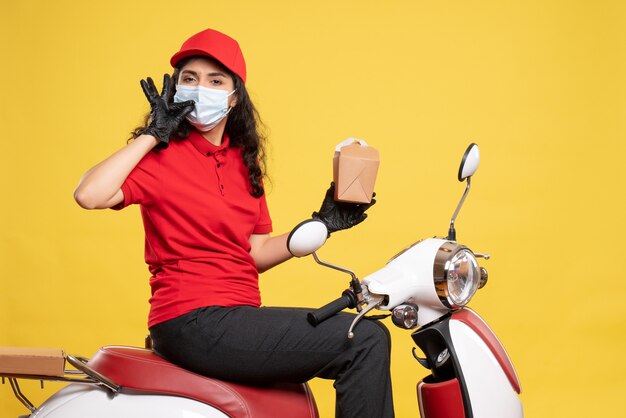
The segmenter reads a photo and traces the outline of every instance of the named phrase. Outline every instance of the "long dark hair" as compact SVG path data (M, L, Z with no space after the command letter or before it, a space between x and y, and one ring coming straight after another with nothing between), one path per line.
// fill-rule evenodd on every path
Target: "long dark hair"
M202 57L210 60L222 68L233 80L237 103L229 113L224 132L230 137L229 147L241 148L243 161L247 168L251 187L250 194L255 197L261 197L264 193L263 178L267 176L266 169L265 136L262 132L263 124L259 114L251 100L244 83L240 77L223 66L220 62L209 57ZM172 137L187 138L194 128L185 118L173 133ZM144 118L143 125L136 128L132 131L129 140L136 138L144 133L150 122L150 112ZM191 56L180 61L171 76L175 83L181 70L195 56ZM168 100L172 101L175 92L173 88L172 95Z

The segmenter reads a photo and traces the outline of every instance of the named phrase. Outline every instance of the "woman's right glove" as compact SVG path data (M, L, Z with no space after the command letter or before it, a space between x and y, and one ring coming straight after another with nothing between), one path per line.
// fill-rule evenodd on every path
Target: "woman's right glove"
M320 220L326 225L329 235L336 231L350 228L360 223L367 218L366 210L376 203L376 200L374 199L375 193L373 194L371 202L366 204L351 203L345 202L338 202L334 200L335 184L332 182L325 196L319 211L312 214L312 218Z
M177 103L171 102L172 92L172 87L170 75L165 74L163 80L163 87L160 96L153 81L150 77L140 82L145 95L149 102L151 107L150 117L151 121L148 127L144 130L144 134L152 135L160 141L158 148L167 148L171 136L188 113L194 109L195 104L193 100Z

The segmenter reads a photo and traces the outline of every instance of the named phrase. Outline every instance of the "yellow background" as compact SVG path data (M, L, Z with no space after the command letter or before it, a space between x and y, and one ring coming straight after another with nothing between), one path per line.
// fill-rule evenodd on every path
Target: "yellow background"
M380 150L382 162L376 190L380 199L363 226L334 235L319 255L365 275L381 267L391 255L419 238L443 234L464 187L456 181L457 163L470 141L479 143L483 159L467 203L457 222L459 241L494 258L482 264L490 270L490 282L471 303L496 331L514 361L524 389L522 397L527 417L624 417L626 285L624 274L624 177L626 7L622 1L299 1L42 1L3 1L0 15L1 99L0 104L0 185L3 196L0 211L0 346L63 346L68 352L87 356L106 344L141 345L146 332L148 273L143 261L143 232L137 207L120 212L82 210L73 202L72 191L83 172L126 143L127 133L139 123L148 108L138 80L170 71L168 59L188 36L210 26L239 39L249 65L248 87L269 129L271 186L268 197L276 232L285 232L318 207L331 175L333 145L350 136L362 138ZM310 258L291 261L261 276L264 304L317 306L335 297L346 285L346 277L318 266ZM397 417L418 417L414 385L426 372L412 359L409 332L393 328L393 378ZM313 386L323 418L332 416L334 396L330 383L314 381ZM6 385L0 387L0 417L13 417L25 412ZM43 392L35 384L23 383L26 393L38 403L60 386L51 382Z

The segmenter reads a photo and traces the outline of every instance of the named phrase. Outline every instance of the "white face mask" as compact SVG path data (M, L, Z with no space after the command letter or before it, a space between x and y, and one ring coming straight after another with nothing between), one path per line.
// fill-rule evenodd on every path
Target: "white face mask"
M228 103L228 99L235 91L229 92L222 90L209 88L201 86L182 86L178 85L176 93L174 97L174 102L182 102L192 100L196 103L193 111L185 116L188 121L201 132L206 132L212 129L223 119L227 116L231 109Z

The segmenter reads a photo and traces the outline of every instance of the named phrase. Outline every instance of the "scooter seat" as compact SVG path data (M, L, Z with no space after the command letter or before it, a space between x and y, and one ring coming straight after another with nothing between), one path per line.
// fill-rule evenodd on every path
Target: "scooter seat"
M262 387L255 387L222 381L193 373L168 362L150 350L131 347L107 346L100 349L88 362L89 366L122 387L122 391L128 389L149 393L174 395L193 399L211 405L233 418L275 418L278 411L288 411L289 416L295 418L319 418L317 407L307 384L290 384L286 383L274 384Z

